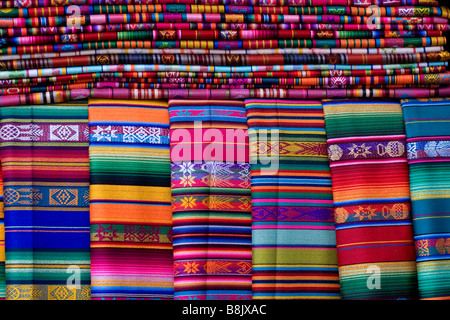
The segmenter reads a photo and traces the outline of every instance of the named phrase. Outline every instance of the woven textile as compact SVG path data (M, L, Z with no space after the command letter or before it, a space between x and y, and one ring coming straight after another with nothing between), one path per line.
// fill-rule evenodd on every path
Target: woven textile
M6 287L5 276L5 244L4 239L5 235L4 230L4 219L3 196L3 180L1 174L1 167L0 169L0 300L4 300L5 298L5 291Z
M325 128L322 105L317 101L261 100L245 100L247 111L249 130L251 171L253 267L253 299L340 299L335 236L333 219L331 179L327 156Z
M90 209L91 217L91 239L92 299L171 299L173 295L172 219L171 213L169 140L169 122L167 102L161 101L127 101L89 100L89 150L91 183L90 187L91 197Z
M250 198L250 166L248 162L248 143L246 111L243 101L223 101L169 100L171 139L173 230L174 255L175 299L226 300L247 300L252 298L251 271L252 264Z
M450 98L450 53L447 38L450 28L450 10L443 0L0 0L0 299L186 300L309 299L450 299L450 224L447 211L449 139L446 111Z
M409 168L413 224L414 224L414 237L416 250L419 294L421 299L450 299L450 161L450 98L432 98L430 99L407 99L401 100L405 124L407 141L407 152Z
M7 0L0 3L0 106L42 104L69 101L77 98L150 100L171 99L219 100L232 99L278 99L301 100L375 98L418 98L450 95L448 64L450 55L446 48L450 11L444 4L433 0L249 0Z
M6 300L90 300L89 208L88 115L86 101L79 103L56 105L28 106L1 108L0 148L4 188L6 260Z
M331 170L341 292L343 299L416 299L417 284L408 175L405 144L405 135L400 103L385 101L344 101L323 102L327 134L328 150Z

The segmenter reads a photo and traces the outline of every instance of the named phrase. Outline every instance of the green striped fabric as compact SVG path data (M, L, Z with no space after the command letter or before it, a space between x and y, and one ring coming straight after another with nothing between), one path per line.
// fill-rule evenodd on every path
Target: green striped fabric
M0 108L1 124L0 130L1 144L1 156L4 190L6 273L6 300L90 300L90 294L89 196L88 118L87 105L81 101L67 104L12 107Z
M445 300L450 299L450 124L450 98L431 98L429 99L408 99L402 100L402 106L407 137L408 160L414 229L414 236L417 260L418 280L418 286L420 298L426 300Z

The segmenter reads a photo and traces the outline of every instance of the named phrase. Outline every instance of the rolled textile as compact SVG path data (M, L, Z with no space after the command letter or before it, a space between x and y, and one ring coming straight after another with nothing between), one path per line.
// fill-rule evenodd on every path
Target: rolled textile
M333 219L331 180L326 149L326 137L322 106L319 101L308 101L268 100L245 100L248 117L250 148L252 204L253 287L253 299L340 299L340 294L337 264L336 241Z
M434 66L408 69L367 70L346 70L296 71L255 72L245 73L209 73L175 72L160 72L124 73L120 72L106 73L96 73L65 76L12 79L0 79L0 94L16 94L28 92L33 92L34 88L46 86L49 88L40 92L59 90L81 89L94 88L128 88L139 89L154 88L149 84L160 83L174 84L197 83L213 83L219 79L223 79L218 82L225 83L231 77L233 85L251 83L264 83L269 75L275 76L302 77L337 75L364 75L368 74L377 75L440 73L446 71L446 65ZM373 88L396 88L411 87L430 86L433 84L408 84L380 85L381 84L366 86ZM313 86L307 85L294 87L283 84L279 86L272 85L273 88L298 89L319 88L323 86ZM367 87L361 84L355 85L339 85L336 83L334 88L343 88L350 89ZM257 77L259 79L247 81L247 78ZM202 78L210 76L215 77L211 79ZM269 78L270 83L275 80ZM442 87L438 84L435 84L436 87ZM66 85L70 85L70 87L62 87Z
M359 24L367 24L371 22L376 25L379 24L448 24L448 20L446 17L434 16L427 17L405 16L379 16L375 17L327 14L320 15L282 14L242 14L220 13L206 13L202 14L190 13L141 13L119 14L81 14L74 16L52 16L25 18L13 18L5 17L0 20L0 26L9 28L14 27L53 27L73 25L79 25L81 26L93 24L97 25L108 24L143 23L154 23L158 22L175 23L184 23L188 22L201 23L300 23Z
M164 4L189 4L204 5L208 4L215 5L241 5L270 7L289 6L294 6L298 7L309 6L334 5L347 6L357 6L368 7L374 5L385 7L392 7L406 5L415 5L438 6L439 2L435 0L324 0L260 0L173 0L57 0L3 0L1 8L18 8L54 6L87 5L92 5L113 4L117 5Z
M1 145L0 150L3 176L5 221L6 281L6 300L90 300L89 205L88 115L86 101L81 101L55 105L28 106L0 108L1 121L0 132Z
M177 78L177 81L166 81L163 79L154 82L161 83L196 83L213 84L217 85L221 84L232 85L255 85L259 84L264 85L277 85L281 87L288 86L318 87L325 88L339 88L345 86L351 86L364 85L369 88L373 85L410 85L445 85L450 83L450 72L434 74L420 74L384 76L350 77L342 77L297 78L258 78L236 79L215 79Z
M201 49L216 49L229 50L274 48L272 49L294 48L360 48L364 49L377 48L416 47L443 46L447 44L447 38L443 36L438 37L395 38L367 39L306 39L256 40L160 40L153 41L139 40L134 41L126 40L57 44L51 45L49 44L20 46L11 46L0 48L0 55L30 54L34 53L61 52L101 49L137 48L142 49L158 48Z
M112 100L89 99L89 144L90 178L91 270L92 300L152 299L173 300L173 273L172 220L170 185L169 130L168 101L144 100L134 101L126 100L110 101Z
M447 62L443 63L410 64L407 69L389 69L361 70L322 70L300 71L263 71L236 73L188 72L183 71L179 72L114 72L88 73L73 75L12 79L0 79L0 88L3 88L10 93L14 93L14 87L31 87L48 85L53 86L69 84L75 84L92 83L96 84L98 88L102 87L102 82L108 82L116 84L125 83L136 85L148 83L177 83L214 81L214 79L234 79L235 83L246 83L248 78L269 78L270 76L291 78L302 77L308 78L316 76L322 77L335 76L363 76L372 75L376 76L385 75L414 74L442 73L447 71ZM64 90L62 89L52 89L55 90Z
M153 55L135 55L131 54L127 55L113 55L109 54L105 55L82 56L19 60L9 60L0 62L0 70L15 70L41 68L50 68L97 65L120 65L135 64L139 65L148 64L181 65L233 66L266 65L318 64L371 65L373 70L375 65L398 64L407 64L425 62L447 61L450 59L450 55L448 51L442 51L440 52L417 53L403 54L355 54L301 55L272 55L264 56L229 54L230 55L211 55L175 54Z
M312 79L302 78L310 82L299 82L292 78L273 78L251 79L201 79L191 78L163 79L154 79L148 82L135 85L131 84L108 82L101 83L99 82L58 86L11 87L4 91L0 89L0 94L9 94L13 95L36 92L45 92L55 90L70 90L96 88L137 88L141 89L152 88L166 89L179 88L216 89L248 89L271 88L283 88L287 89L302 88L340 88L351 89L362 88L366 89L375 88L440 88L440 81L431 75L425 75L424 80L414 76L394 78L393 82L377 82L377 79L386 80L387 77L366 77L360 80L351 78L340 77ZM372 83L365 83L365 79L376 82Z
M18 54L0 55L0 61L13 60L48 58L66 57L105 54L137 54L141 55L154 54L232 54L255 55L292 54L311 54L309 55L323 54L392 54L396 53L401 54L419 53L436 52L440 52L444 51L444 46L428 46L426 47L404 47L382 48L285 48L236 50L218 49L201 49L155 48L151 49L141 48L125 48L103 49L96 49L76 51L60 52L50 52L23 54Z
M133 72L98 72L69 75L62 75L43 77L24 78L12 79L0 79L0 87L6 87L10 88L14 85L23 87L30 86L43 85L76 84L90 82L106 81L113 82L148 83L152 83L159 79L160 81L177 82L183 78L191 79L188 81L202 81L197 79L211 78L216 79L236 79L237 82L241 81L245 82L247 78L263 78L278 77L295 78L302 77L306 78L317 77L356 76L365 76L372 75L376 76L385 75L420 74L439 73L443 73L447 71L448 61L443 62L413 63L407 65L408 68L396 68L398 65L380 65L378 69L349 69L342 66L338 69L295 71L294 70L288 71L283 70L277 71L226 72L199 72L181 71Z
M401 38L420 38L443 37L442 31L429 30L425 31L335 31L329 30L325 31L303 30L154 30L152 31L132 31L102 32L78 34L48 35L27 36L15 37L4 37L0 38L0 47L50 44L81 43L103 41L134 40L150 41L151 40L234 40L290 39L378 39Z
M271 65L249 66L212 66L190 65L156 65L152 64L146 65L128 64L126 65L98 65L67 67L36 69L0 71L0 80L7 79L20 79L69 75L76 75L89 73L122 72L189 72L232 73L259 72L288 71L341 70L365 70L368 72L373 69L379 70L396 69L401 69L405 65L399 64L377 65L378 66L364 65L319 64L315 65L306 64L300 65ZM439 84L447 84L449 80L450 71L433 74L399 75L380 77L375 76L366 78L368 82L381 82L393 83L402 78L408 83L418 82L422 81L426 82L430 81ZM414 63L410 65L411 67L448 66L448 61L439 61L437 62L424 62ZM317 78L302 78L293 79L297 84L309 82L309 86L322 82ZM333 75L340 76L339 71L336 71Z
M24 94L24 92L41 92L57 90L74 90L81 89L104 88L124 88L147 89L159 89L163 90L167 89L171 90L180 89L196 90L198 89L227 90L231 89L235 90L242 89L248 90L271 89L311 89L324 88L324 86L307 86L285 85L257 84L246 85L244 84L215 84L193 83L149 83L137 84L109 83L103 83L95 82L76 85L70 85L39 87L27 88L29 87L10 88L11 92L5 92L4 95L9 95ZM416 88L437 89L441 86L432 84L428 85L413 85L406 84L402 85L375 85L367 86L363 85L351 86L334 86L331 88L369 90L372 89L393 89Z
M102 14L158 13L171 13L222 14L267 14L290 15L341 15L364 16L370 16L375 13L380 17L391 16L415 16L419 17L424 16L435 16L448 17L449 13L448 8L443 6L439 7L425 6L410 6L380 7L377 11L369 7L345 6L334 5L316 6L313 7L307 6L298 7L294 6L283 6L271 7L240 5L209 5L204 4L200 5L194 4L137 4L133 5L78 5L78 12L83 15ZM72 16L74 12L73 8L61 6L57 7L19 8L7 10L0 10L0 17L20 17L25 18L32 17L55 16Z
M419 297L425 300L450 300L450 294L450 190L450 130L448 124L450 120L450 99L446 97L434 97L427 99L407 99L401 100L406 132L406 143L409 169L412 211L417 262L418 283Z
M164 30L307 30L330 31L373 31L373 25L357 24L315 24L279 23L264 24L254 23L135 23L133 24L116 24L94 25L80 26L79 28L62 26L58 27L33 27L27 28L13 27L0 29L0 37L7 37L40 36L47 35L65 35L112 31L121 32L125 31ZM448 32L450 28L449 24L422 24L406 25L400 24L396 25L388 24L378 24L375 29L389 31L391 36L402 34L407 35L407 31L433 31ZM329 33L324 32L322 36L328 36Z
M388 300L417 298L417 281L410 199L408 169L406 156L405 135L400 103L388 101L367 101L336 100L323 102L332 182L336 236L341 294L343 299L377 299Z
M441 85L435 84L394 84L360 85L320 85L316 86L300 85L257 84L218 84L206 83L202 81L194 82L189 81L163 82L136 83L116 82L113 79L113 82L103 82L68 84L44 86L20 87L11 87L7 89L0 89L0 96L5 95L12 95L23 94L33 92L44 92L58 90L73 90L84 89L107 88L114 88L118 89L122 88L137 89L167 89L171 90L178 89L219 89L232 90L244 89L248 90L269 89L319 89L323 88L368 90L373 89L395 89L414 88L439 89Z
M272 89L269 88L265 89L134 89L120 88L82 89L64 90L41 93L26 94L4 95L0 96L0 106L9 106L30 105L61 102L90 98L111 99L145 100L152 99L188 99L227 100L253 98L298 99L302 100L307 99L348 98L384 98L388 97L393 98L421 98L437 96L446 96L450 95L450 86L435 88L403 88L381 89L284 89L280 88Z
M250 174L248 158L247 118L243 101L183 100L169 100L171 139L173 229L174 261L174 281L175 299L180 300L250 300L252 296L252 272Z

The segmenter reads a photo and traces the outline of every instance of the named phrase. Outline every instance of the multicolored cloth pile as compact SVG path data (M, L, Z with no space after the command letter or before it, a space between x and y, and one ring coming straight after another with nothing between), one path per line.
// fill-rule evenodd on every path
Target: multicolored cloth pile
M448 42L450 11L443 1L429 0L0 0L0 300L194 300L307 299L450 300L450 79Z

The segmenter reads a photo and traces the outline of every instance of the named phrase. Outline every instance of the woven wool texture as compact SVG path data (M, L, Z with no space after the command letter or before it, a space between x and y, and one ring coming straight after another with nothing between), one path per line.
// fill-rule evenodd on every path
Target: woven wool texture
M401 101L405 124L408 162L409 168L411 197L414 228L414 238L416 250L419 294L421 299L437 300L450 298L450 220L448 213L450 206L450 129L448 125L450 118L450 100L446 98L434 98L430 99L406 99Z
M90 300L90 252L89 229L89 168L88 145L88 112L86 102L55 105L9 107L0 109L1 123L1 156L4 191L6 268L6 299L11 300ZM69 276L75 272L78 283L69 281Z
M1 199L0 206L0 300L4 300L6 296L5 289L6 289L5 274L5 242L4 217L3 194L3 179L1 176L1 181L0 192L1 192L0 199ZM1 170L0 173L1 175Z
M168 105L166 101L125 101L89 100L89 133L91 238L92 299L173 299L172 218L171 213Z
M253 298L258 299L340 299L337 263L336 240L333 219L333 202L330 171L327 156L325 126L321 101L257 100L246 100L249 129L251 170L252 200L253 289Z
M404 130L401 106L398 102L384 101L323 101L327 136L328 150L332 180L340 284L342 299L416 299L417 285L409 185Z
M252 298L252 242L251 231L250 166L248 162L248 143L246 110L243 101L215 101L169 100L169 109L171 135L172 187L172 199L174 231L174 255L175 299L226 300L248 300Z

